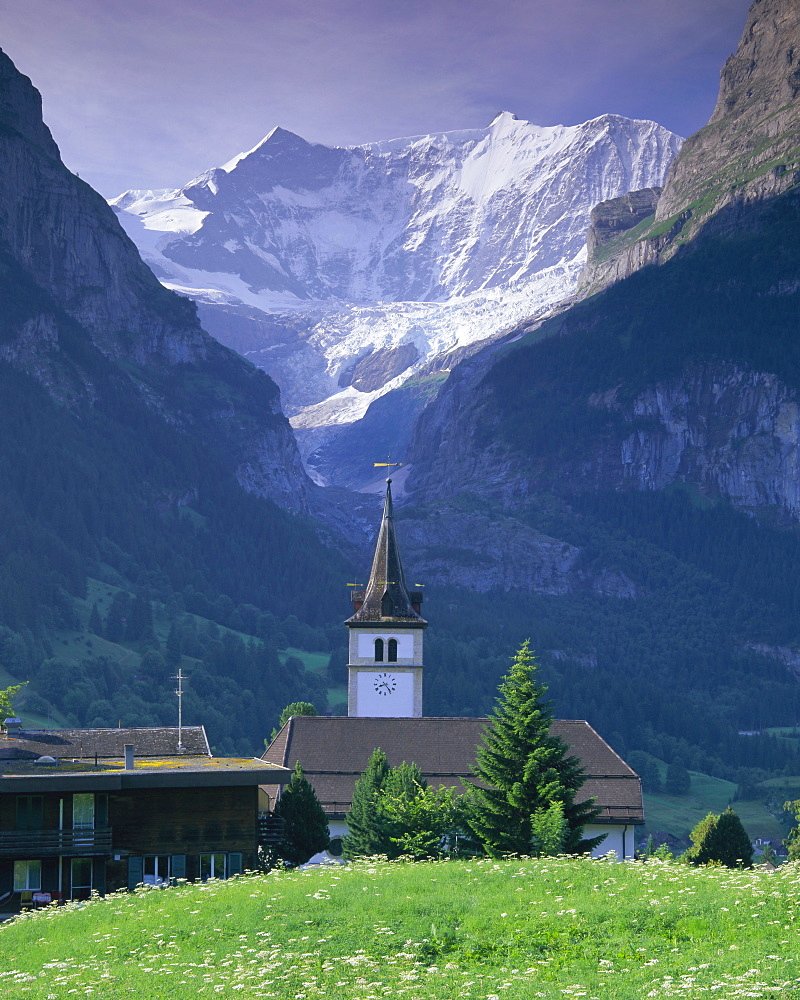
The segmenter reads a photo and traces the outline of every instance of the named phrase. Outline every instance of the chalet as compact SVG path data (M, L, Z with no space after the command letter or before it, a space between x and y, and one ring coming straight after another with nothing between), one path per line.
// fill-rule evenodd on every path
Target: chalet
M18 720L9 719L0 737L0 901L7 905L78 899L144 883L162 885L176 879L225 878L257 864L260 785L278 788L289 779L291 773L257 759L216 758L211 755L204 727L162 728L22 731Z
M417 764L430 785L460 787L469 782L487 718L429 718L422 715L423 643L427 622L421 617L422 591L407 589L395 533L390 479L387 483L386 499L368 587L353 592L354 613L345 623L349 631L348 717L293 717L284 725L262 757L276 767L293 768L298 760L327 814L335 853L346 830L345 815L349 810L355 783L365 769L373 749L381 747L393 767L404 761ZM552 727L581 762L587 775L580 797L593 798L601 811L594 824L586 828L586 836L607 835L595 854L602 855L614 850L620 860L634 857L635 827L645 824L640 778L584 720L554 720Z

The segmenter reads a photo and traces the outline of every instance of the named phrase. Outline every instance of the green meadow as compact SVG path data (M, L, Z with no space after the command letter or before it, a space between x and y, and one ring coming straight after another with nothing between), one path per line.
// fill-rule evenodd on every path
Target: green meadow
M710 812L721 814L730 803L752 839L758 837L782 841L789 831L768 808L763 800L768 798L768 789L764 786L759 799L751 801L743 800L733 801L737 786L731 782L699 772L691 771L691 791L685 795L671 795L666 792L644 795L646 826L646 832L663 831L688 841L691 830ZM782 777L775 781L782 786L791 783L793 779Z
M385 997L492 1000L584 997L597 1000L652 998L767 997L785 1000L800 999L800 948L796 931L800 906L800 864L788 864L774 871L694 868L678 863L627 863L562 858L537 860L364 863L310 870L245 875L229 881L148 889L31 913L0 927L0 986L5 997L50 1000L76 996L182 998L201 996L375 1000Z

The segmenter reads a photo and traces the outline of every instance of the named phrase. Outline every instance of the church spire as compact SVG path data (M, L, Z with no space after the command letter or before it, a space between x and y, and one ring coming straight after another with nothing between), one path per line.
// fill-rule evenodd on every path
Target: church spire
M376 623L401 623L406 626L423 627L428 623L418 614L423 594L418 591L409 592L406 584L395 533L391 485L392 479L387 479L386 497L370 578L365 591L352 594L356 612L345 624Z

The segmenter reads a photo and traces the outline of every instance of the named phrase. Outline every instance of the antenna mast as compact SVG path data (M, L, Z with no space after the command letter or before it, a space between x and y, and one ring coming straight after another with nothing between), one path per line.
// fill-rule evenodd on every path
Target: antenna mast
M175 678L179 684L175 692L178 699L178 737L177 752L185 749L182 741L182 710L183 684L184 676L180 667L178 673Z

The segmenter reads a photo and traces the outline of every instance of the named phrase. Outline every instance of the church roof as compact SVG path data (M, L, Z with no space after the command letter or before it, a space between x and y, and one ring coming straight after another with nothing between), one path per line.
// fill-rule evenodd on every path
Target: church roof
M396 766L404 761L416 763L430 784L460 788L470 781L477 748L488 720L484 718L379 718L300 716L288 719L262 758L275 765L292 768L298 759L329 818L342 817L350 808L355 781L361 776L374 749L380 748L386 753L390 766ZM641 825L644 821L640 779L587 722L579 720L553 720L551 731L562 738L583 766L588 778L580 791L581 798L594 797L601 811L596 823Z
M406 584L395 533L391 484L391 479L387 479L386 497L370 578L363 596L363 602L353 616L345 622L349 626L369 623L386 624L402 623L405 627L424 627L428 624L415 610ZM360 594L353 594L354 601L362 598ZM422 595L415 595L418 605Z

